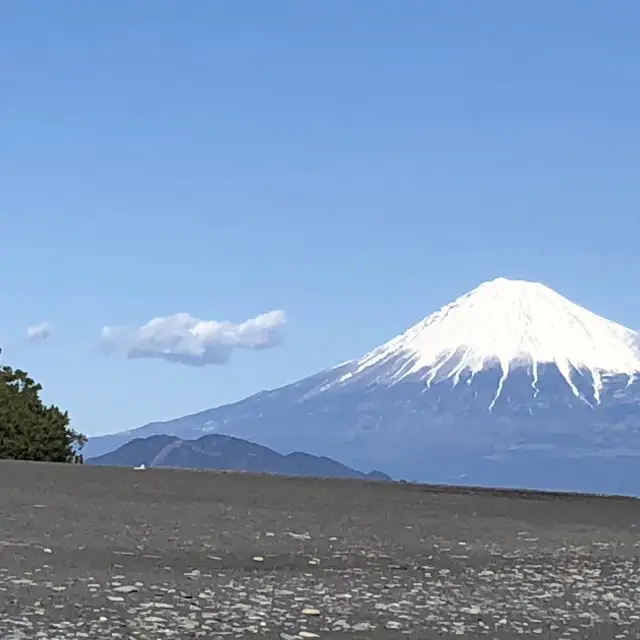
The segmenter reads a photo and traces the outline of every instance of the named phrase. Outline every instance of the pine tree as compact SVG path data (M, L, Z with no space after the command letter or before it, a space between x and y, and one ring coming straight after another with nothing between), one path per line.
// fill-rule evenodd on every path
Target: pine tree
M40 398L41 385L37 383L24 371L4 366L0 368L0 459L11 459L73 463L82 463L82 456L78 453L86 441L85 436L71 429L68 413L62 411L56 406L45 406Z

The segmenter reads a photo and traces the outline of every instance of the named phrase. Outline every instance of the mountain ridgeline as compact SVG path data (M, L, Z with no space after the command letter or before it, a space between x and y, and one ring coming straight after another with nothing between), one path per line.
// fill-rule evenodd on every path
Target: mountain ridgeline
M327 456L355 469L379 469L393 477L424 482L631 494L640 495L640 336L633 331L590 312L541 284L500 278L475 288L363 357L275 390L262 392L241 401L163 423L154 423L132 431L90 440L86 448L93 456L116 448L134 438L163 433L188 439L214 433L247 439L282 452L305 451L314 455Z
M300 452L283 455L263 446L230 436L210 435L191 441L165 435L156 435L131 441L114 451L88 460L87 464L132 467L138 466L225 470L295 476L350 478L390 481L390 477L380 472L362 473L348 467L328 458L315 456Z

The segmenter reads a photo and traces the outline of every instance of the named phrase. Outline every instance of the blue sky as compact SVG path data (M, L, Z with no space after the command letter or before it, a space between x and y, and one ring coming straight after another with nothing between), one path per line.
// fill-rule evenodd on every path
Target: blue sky
M75 427L93 436L200 410L280 385L365 352L481 282L499 276L540 280L577 302L626 325L640 329L640 179L639 3L635 2L454 3L405 0L294 2L168 2L160 0L44 3L24 0L3 5L0 21L0 241L3 361L25 368L45 386L45 398L69 409ZM205 325L249 347L211 355L227 363L195 366L151 358L126 359L123 349L97 349L104 326L138 328L154 318L184 312L200 319L238 323L278 309L286 313L244 327ZM52 330L47 340L25 342L27 327L47 322ZM123 330L118 335L132 348L136 335Z

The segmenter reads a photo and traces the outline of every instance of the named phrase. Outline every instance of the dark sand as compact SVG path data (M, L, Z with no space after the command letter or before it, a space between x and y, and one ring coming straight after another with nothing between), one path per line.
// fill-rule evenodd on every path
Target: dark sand
M640 638L640 500L464 490L338 480L317 480L163 470L136 471L127 469L0 462L0 635L2 639L130 638L363 638L483 638Z

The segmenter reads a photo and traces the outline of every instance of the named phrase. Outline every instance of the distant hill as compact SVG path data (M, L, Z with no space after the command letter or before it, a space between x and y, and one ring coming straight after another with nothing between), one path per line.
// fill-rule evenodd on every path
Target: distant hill
M301 452L284 455L266 447L234 437L216 434L210 434L195 440L184 440L175 436L158 435L132 440L114 451L87 460L86 464L130 467L144 465L148 467L164 467L198 469L212 469L300 476L354 478L387 481L392 481L390 477L380 472L363 473L350 468L326 457L320 457Z

